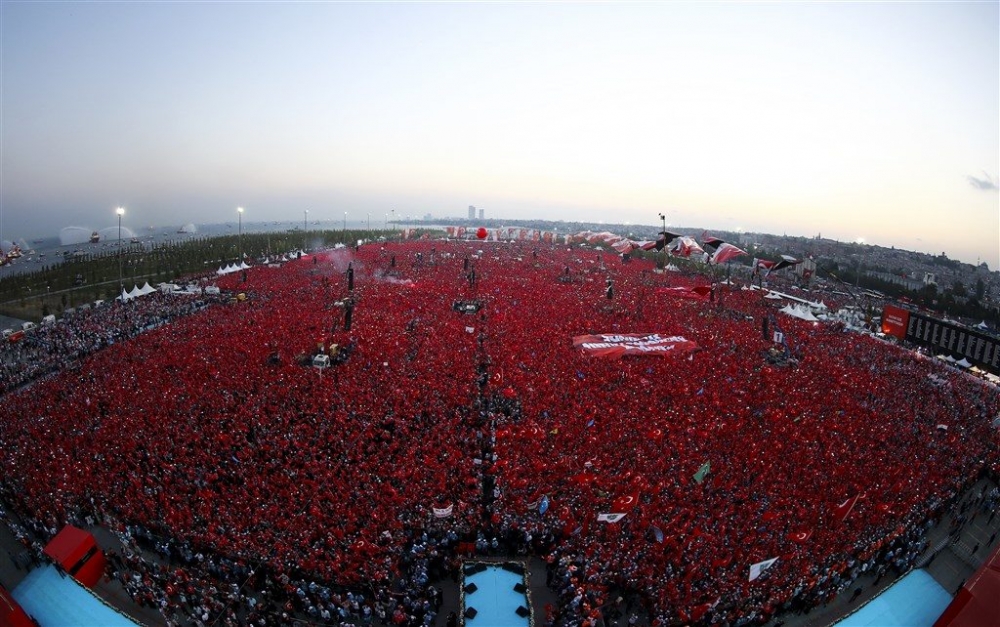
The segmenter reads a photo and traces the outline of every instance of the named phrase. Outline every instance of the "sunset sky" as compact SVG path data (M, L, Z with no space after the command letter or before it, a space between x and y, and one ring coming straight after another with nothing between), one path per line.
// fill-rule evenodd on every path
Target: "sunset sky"
M55 236L61 226L110 227L116 205L127 207L125 223L137 231L145 226L236 221L236 206L245 206L244 222L311 219L379 222L392 209L399 215L464 216L469 204L484 208L488 218L533 218L657 224L660 211L673 226L822 236L919 250L1000 267L1000 11L998 3L302 3L4 2L0 6L0 184L0 238Z

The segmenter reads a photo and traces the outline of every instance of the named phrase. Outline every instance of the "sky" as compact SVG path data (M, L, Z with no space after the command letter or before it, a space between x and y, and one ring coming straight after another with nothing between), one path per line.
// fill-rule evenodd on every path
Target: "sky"
M321 220L377 223L387 215L465 216L468 204L483 208L488 218L657 223L662 212L672 226L824 237L918 250L1000 268L1000 2L634 3L0 2L0 239L44 237L69 224L99 229L117 224L116 206L127 208L123 223L138 232L148 226L237 222L236 206L245 206L244 221Z

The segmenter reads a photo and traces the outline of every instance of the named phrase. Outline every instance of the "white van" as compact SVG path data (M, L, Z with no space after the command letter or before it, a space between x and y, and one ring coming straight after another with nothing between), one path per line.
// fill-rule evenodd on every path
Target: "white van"
M41 324L44 326L50 326L56 324L56 317L51 314L42 317Z
M28 321L23 323L22 324L22 330L25 331L29 331L33 329L37 326L34 322Z

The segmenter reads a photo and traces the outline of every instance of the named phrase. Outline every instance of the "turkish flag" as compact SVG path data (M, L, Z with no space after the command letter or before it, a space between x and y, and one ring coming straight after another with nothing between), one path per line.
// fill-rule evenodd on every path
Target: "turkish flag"
M640 493L637 491L632 493L618 496L612 503L612 512L617 513L626 513L630 511L638 504Z
M853 509L860 495L856 495L835 506L834 511L834 515L841 523L846 519Z
M812 531L810 530L808 531L802 531L794 532L789 534L788 539L794 542L799 543L803 543L807 541L812 535Z

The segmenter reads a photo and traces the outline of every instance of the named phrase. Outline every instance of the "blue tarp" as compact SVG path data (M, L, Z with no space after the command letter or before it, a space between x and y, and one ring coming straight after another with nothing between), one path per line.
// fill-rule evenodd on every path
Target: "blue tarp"
M139 627L137 624L107 605L68 575L61 575L54 566L49 565L32 571L11 594L27 613L35 619L41 627Z
M924 570L916 569L871 601L859 611L835 625L835 627L931 627L951 601L952 596Z

